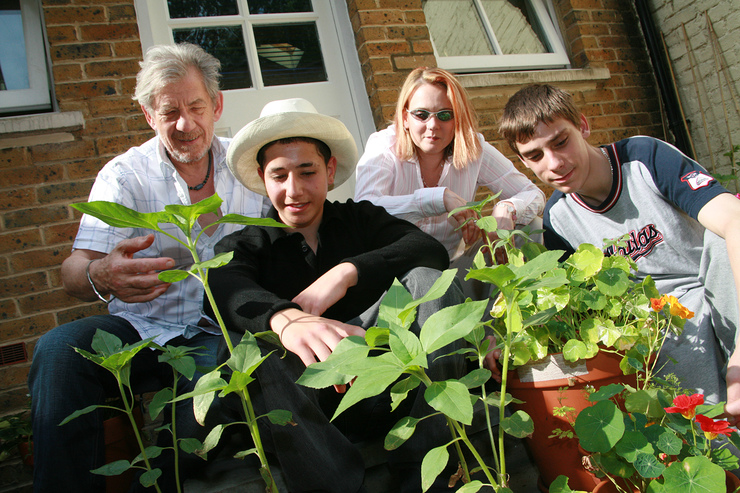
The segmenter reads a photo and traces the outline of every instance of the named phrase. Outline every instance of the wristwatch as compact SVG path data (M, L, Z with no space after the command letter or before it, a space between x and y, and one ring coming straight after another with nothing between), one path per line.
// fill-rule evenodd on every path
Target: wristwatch
M516 209L511 203L507 202L499 202L497 205L505 207L507 211L511 216L512 220L513 223L516 224L517 217L516 213Z

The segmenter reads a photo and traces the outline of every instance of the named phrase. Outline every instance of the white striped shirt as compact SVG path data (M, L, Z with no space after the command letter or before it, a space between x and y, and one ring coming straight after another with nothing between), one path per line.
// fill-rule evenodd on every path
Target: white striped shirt
M386 209L390 214L408 220L441 242L447 249L451 260L457 258L466 248L460 231L455 231L457 225L453 218L448 219L444 201L444 189L448 188L470 203L474 199L478 186L488 187L494 194L501 191L499 199L512 203L516 210L517 224L528 224L536 217L541 215L544 207L544 193L514 166L505 156L485 141L482 135L477 134L482 146L481 156L462 169L455 169L450 158L445 161L441 177L436 187L424 187L418 162L415 156L410 161L401 161L394 152L395 140L395 128L392 124L387 129L374 133L368 140L364 153L357 166L355 201L368 200Z
M166 156L164 146L156 136L141 146L133 148L106 164L99 173L90 193L89 201L102 200L116 202L140 212L160 212L169 204L191 204L187 185ZM165 293L153 300L145 303L126 303L116 299L108 305L110 313L126 319L136 328L142 338L155 337L155 342L162 344L179 335L190 337L202 330L221 334L216 327L201 327L197 325L203 316L202 304L204 291L200 282L191 276L184 280L172 284ZM215 137L212 145L216 194L224 201L221 207L222 214L237 213L258 218L263 212L263 197L244 188L232 175L225 162L226 150L230 140ZM151 230L135 228L114 228L91 216L83 215L73 248L109 253L121 240L151 234ZM154 242L150 247L137 253L134 257L172 257L179 268L194 263L190 252L176 241L162 234L156 233ZM201 234L197 247L200 261L212 258L215 244L226 235L243 227L238 225L221 224L213 235ZM159 224L169 233L184 240L183 233L174 224ZM193 231L193 237L202 231L197 221Z

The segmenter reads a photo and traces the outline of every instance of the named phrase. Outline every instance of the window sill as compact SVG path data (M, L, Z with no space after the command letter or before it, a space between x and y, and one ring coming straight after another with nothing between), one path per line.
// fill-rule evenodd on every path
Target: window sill
M539 83L547 83L552 84L563 83L586 82L608 80L611 75L608 68L591 68L587 69L568 69L506 72L477 74L456 74L457 78L465 89L483 88L497 86L518 86Z
M49 113L35 115L0 118L0 149L71 141L75 138L70 132L84 128L84 118L81 111Z

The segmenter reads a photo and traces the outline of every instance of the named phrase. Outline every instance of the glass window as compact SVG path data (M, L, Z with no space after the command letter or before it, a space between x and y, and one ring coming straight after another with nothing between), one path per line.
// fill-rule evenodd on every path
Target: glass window
M0 0L0 73L0 115L19 114L50 110L51 105L44 40L41 25L40 7L37 0Z
M262 77L265 86L271 86L326 81L327 77L320 48L317 30L314 22L303 24L254 26L254 34Z
M457 72L547 68L563 68L569 63L562 43L550 15L551 7L548 0L423 0L422 4L430 34L440 66Z
M249 88L253 87L248 61L246 55L243 32L240 26L206 28L202 27L186 29L173 29L173 36L176 43L183 42L188 42L199 45L206 51L220 60L222 77L220 86L222 90Z
M190 42L200 46L220 60L222 64L222 90L256 88L327 81L327 72L322 54L316 21L317 16L312 7L311 0L250 0L246 3L235 0L167 0L167 8L174 42Z

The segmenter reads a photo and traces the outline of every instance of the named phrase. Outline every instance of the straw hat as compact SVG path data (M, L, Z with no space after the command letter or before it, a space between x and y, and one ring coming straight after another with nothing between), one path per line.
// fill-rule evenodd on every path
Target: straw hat
M237 133L228 149L227 156L227 163L234 176L247 188L262 195L267 195L264 184L257 171L259 167L257 160L258 151L266 144L280 139L294 137L310 137L326 143L337 161L337 166L334 183L334 187L339 186L349 178L354 171L358 158L357 148L353 137L343 123L335 118L319 114L310 102L301 98L288 99L273 101L265 105L259 118L249 123Z

